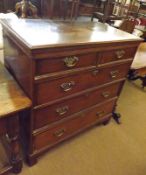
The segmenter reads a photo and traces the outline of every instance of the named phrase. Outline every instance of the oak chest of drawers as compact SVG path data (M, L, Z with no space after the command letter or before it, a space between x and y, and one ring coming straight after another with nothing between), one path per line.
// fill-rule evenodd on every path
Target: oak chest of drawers
M14 76L24 90L32 100L33 106L28 112L28 116L23 119L22 125L27 145L26 150L28 161L30 165L34 164L38 155L51 147L93 125L106 122L110 119L115 109L116 103L126 76L138 46L141 41L139 38L106 25L99 23L68 23L39 20L21 20L16 21L6 20L1 21L4 31L4 44L5 64Z

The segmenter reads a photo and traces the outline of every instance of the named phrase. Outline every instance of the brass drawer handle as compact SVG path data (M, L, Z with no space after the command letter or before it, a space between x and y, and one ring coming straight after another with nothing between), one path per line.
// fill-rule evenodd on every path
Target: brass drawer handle
M59 138L60 137L64 135L65 131L65 129L61 129L57 131L53 134L54 136Z
M75 56L70 56L63 59L63 60L65 64L68 68L74 67L77 63L79 60L79 58Z
M113 71L110 72L111 78L117 78L117 77L119 73L119 71L117 70Z
M108 92L103 92L102 95L105 99L106 98L110 97L110 92L106 91Z
M97 76L97 75L99 72L99 70L95 70L91 73L95 76Z
M63 89L64 92L66 92L72 89L72 87L76 84L74 83L76 82L72 81L68 83L64 83L59 86Z
M125 51L124 50L120 50L115 52L118 59L122 58L125 54Z
M96 113L96 116L101 117L105 114L105 111L100 111Z
M60 116L61 116L68 112L69 108L68 106L64 106L64 107L57 108L56 111L59 115Z

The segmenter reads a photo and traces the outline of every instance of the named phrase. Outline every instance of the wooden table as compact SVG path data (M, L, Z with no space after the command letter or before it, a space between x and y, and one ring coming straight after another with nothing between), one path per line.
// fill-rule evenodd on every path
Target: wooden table
M1 63L0 66L0 140L5 149L7 154L9 155L8 158L8 162L3 162L5 163L1 163L3 156L0 156L0 164L4 165L1 167L0 174L1 175L5 174L7 172L19 173L21 171L22 165L22 159L20 155L20 148L18 140L19 140L19 120L18 113L23 110L30 107L31 106L31 102L28 97L25 96L23 92L12 77L4 67ZM1 155L2 151L0 149L0 155Z

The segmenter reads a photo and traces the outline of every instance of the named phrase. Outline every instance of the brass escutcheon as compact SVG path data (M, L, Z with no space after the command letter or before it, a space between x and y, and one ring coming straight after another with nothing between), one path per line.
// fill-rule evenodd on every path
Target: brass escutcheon
M118 70L114 70L116 71L111 71L110 74L112 78L116 78L118 76L119 72Z
M60 137L64 135L65 131L65 129L61 129L57 131L53 134L55 137Z
M120 50L115 52L118 59L122 58L125 54L125 51L124 50Z
M106 91L108 92L103 92L102 95L104 98L108 98L110 96L110 92Z
M61 116L68 112L69 108L68 106L64 106L64 107L57 108L56 111L59 115L60 116Z
M64 90L62 91L66 92L72 89L72 88L75 84L75 82L73 81L70 82L61 84L60 87Z
M68 68L74 67L77 63L79 60L79 58L75 56L70 56L63 59L63 60L65 64Z

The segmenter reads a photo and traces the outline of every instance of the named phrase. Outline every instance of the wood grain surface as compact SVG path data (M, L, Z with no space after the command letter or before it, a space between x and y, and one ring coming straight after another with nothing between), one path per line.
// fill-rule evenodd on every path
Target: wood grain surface
M42 20L38 19L34 20L28 19L19 19L15 20L1 20L1 23L10 30L16 36L28 47L32 49L37 48L47 48L57 46L55 47L67 46L80 45L89 44L105 43L114 42L131 41L143 40L138 37L112 27L106 24L95 22L66 22L46 20Z
M12 77L6 70L2 64L0 64L0 118L5 116L11 113L13 113L23 109L27 108L31 106L31 100L27 97L26 96L20 88Z

